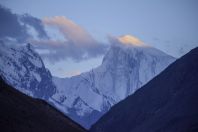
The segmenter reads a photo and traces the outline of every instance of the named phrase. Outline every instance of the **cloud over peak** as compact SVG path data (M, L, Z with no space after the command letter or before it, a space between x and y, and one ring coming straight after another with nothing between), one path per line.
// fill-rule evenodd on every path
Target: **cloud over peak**
M75 61L81 61L85 59L93 58L98 56L103 55L106 50L106 46L97 41L84 29L72 21L67 18L63 16L55 16L53 17L46 17L42 20L44 24L48 28L52 27L57 29L59 32L64 38L64 40L54 40L50 39L48 40L32 41L32 43L36 44L37 48L44 49L51 51L47 54L42 54L42 56L52 61L52 62L62 60L69 58L74 60Z
M98 56L103 55L106 50L106 46L97 41L84 29L74 22L63 16L47 17L41 20L32 16L28 14L20 15L14 13L8 9L0 5L0 18L2 18L0 22L0 40L7 41L15 41L19 43L32 43L39 52L41 56L50 60L54 62L62 60L69 58L75 61L81 61L85 59L93 58ZM63 36L63 39L58 39L53 36L50 36L50 28L55 28L58 32L51 31L52 33L58 36Z
M125 36L118 37L118 39L121 43L125 44L129 45L127 44L138 46L144 46L145 45L144 42L135 37L131 35L123 35Z
M142 41L136 37L131 35L121 35L123 36L115 37L110 36L109 39L110 43L113 44L117 44L122 45L133 46L142 47L149 46L147 45Z
M28 14L20 15L14 13L8 9L0 5L0 18L2 18L0 22L0 30L1 28L0 36L0 40L7 41L15 41L19 43L32 43L39 52L42 57L46 58L51 61L54 62L70 58L75 61L80 61L91 58L94 58L104 54L107 46L95 40L87 31L71 20L63 16L47 17L41 20L32 16ZM50 32L49 28L55 28L58 32L58 36L63 36L63 39L57 39L52 36L48 36ZM53 30L51 34L57 34Z

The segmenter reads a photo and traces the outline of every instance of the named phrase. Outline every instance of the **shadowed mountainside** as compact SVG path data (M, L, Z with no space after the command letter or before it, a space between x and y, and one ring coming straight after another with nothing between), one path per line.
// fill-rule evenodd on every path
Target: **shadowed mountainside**
M87 131L79 125L74 122L63 114L48 104L44 101L39 99L34 99L23 94L8 85L0 78L0 131L5 132L37 132L82 132Z

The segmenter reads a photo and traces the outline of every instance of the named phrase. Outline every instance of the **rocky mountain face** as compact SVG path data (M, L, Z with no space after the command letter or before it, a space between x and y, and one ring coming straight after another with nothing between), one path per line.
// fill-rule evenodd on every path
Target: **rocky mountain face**
M127 35L113 40L111 47L104 57L102 64L98 67L88 72L69 78L58 78L54 77L53 80L57 88L56 93L50 98L50 102L63 112L82 125L87 128L88 128L102 116L106 112L114 105L128 96L132 94L139 88L145 84L167 67L171 63L176 59L166 54L161 51L147 45L135 38L131 36Z
M97 123L92 126L91 131L94 132L157 132L161 131L168 132L193 132L198 131L198 67L198 48L195 48L187 54L182 57L172 64L148 83L138 90L132 95L128 97L124 100L113 106Z
M44 101L39 99L34 99L18 91L4 82L0 76L0 107L1 105L0 112L0 131L5 132L85 132L86 130L79 125L74 122L63 114L48 104Z
M40 57L34 50L31 46L30 44L24 45L23 46L19 45L15 45L7 43L5 44L1 40L0 44L1 48L0 49L0 74L5 81L12 86L18 90L26 94L35 98L39 98L47 100L55 93L56 88L53 82L52 81L52 77L50 71L46 69Z

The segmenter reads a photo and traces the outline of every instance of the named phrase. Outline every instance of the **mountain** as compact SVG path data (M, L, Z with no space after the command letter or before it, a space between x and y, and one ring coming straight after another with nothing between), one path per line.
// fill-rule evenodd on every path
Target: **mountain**
M193 132L198 131L198 67L198 48L195 48L187 54L182 57L176 61L167 68L161 73L133 94L111 108L97 123L92 126L91 131L94 132L158 132Z
M0 74L5 81L12 86L22 92L28 95L36 98L40 98L48 100L55 92L56 88L53 82L52 81L52 77L50 71L46 69L39 55L35 52L33 47L29 44L21 46L21 44L11 44L7 42L6 45L2 40L0 43L1 48L0 49Z
M176 59L166 54L159 50L149 46L142 42L138 39L130 35L126 35L118 38L112 38L112 43L111 47L104 57L102 64L98 67L88 72L69 78L58 78L54 77L53 80L57 88L56 93L50 98L50 102L54 104L55 106L74 120L82 125L87 128L88 128L102 116L106 112L114 105L128 96L132 94L139 88L145 84L151 79L158 74L163 70L171 63Z
M18 91L12 87L8 85L0 78L0 107L1 105L0 112L0 131L5 132L85 132L85 129L75 123L70 119L60 112L58 111L54 108L46 103L46 102L39 99L34 99Z

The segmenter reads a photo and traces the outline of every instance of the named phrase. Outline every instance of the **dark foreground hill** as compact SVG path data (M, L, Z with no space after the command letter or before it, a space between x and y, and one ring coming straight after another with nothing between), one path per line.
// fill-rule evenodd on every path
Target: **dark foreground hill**
M44 101L38 99L34 99L23 94L8 85L0 78L0 131L3 132L83 132L86 130L68 118L51 106Z
M134 94L130 96L116 105L95 124L91 129L92 132L198 132L198 48L195 48L187 54L182 57L172 64L160 74L140 89Z

